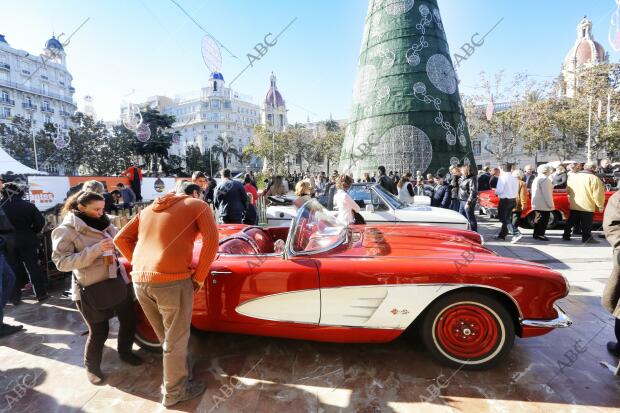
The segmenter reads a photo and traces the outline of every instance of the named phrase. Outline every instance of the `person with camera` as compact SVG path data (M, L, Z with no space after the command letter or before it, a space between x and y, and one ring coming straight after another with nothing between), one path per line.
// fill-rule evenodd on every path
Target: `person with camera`
M102 353L109 330L108 320L116 316L119 320L118 351L121 360L135 366L142 364L143 360L132 352L136 325L136 315L134 310L132 290L124 267L120 265L115 255L113 239L117 231L104 212L105 202L103 196L95 192L81 191L67 199L62 211L63 221L52 233L53 252L52 259L59 271L72 272L72 295L78 309L87 324L89 332L85 347L84 361L88 380L93 384L100 385L106 380L101 370Z

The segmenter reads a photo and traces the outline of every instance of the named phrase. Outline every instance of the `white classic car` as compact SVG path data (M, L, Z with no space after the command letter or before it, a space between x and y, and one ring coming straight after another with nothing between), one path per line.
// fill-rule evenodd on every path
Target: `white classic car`
M354 183L348 192L361 209L360 213L367 223L412 223L425 225L442 226L464 229L468 229L468 221L464 216L452 210L429 206L429 197L416 197L415 204L406 204L402 202L395 196L376 183ZM271 205L266 208L268 226L289 226L291 221L296 214L296 210L292 203L294 197L270 197ZM333 216L337 214L333 204L333 192L318 199ZM416 201L421 198L427 201L420 204Z

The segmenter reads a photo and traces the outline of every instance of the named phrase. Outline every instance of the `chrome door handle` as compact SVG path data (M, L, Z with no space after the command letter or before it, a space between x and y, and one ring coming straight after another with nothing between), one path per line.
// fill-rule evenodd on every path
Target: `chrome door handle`
M232 271L219 271L213 270L215 271L211 271L211 275L216 276L227 275L231 275L233 274Z

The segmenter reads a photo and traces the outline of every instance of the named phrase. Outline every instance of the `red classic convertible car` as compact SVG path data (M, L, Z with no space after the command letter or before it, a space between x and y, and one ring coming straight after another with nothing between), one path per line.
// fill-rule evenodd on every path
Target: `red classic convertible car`
M561 221L566 221L570 214L570 208L567 193L565 189L555 189L553 194L555 210L550 217L548 228L553 228L559 225ZM494 219L497 215L497 211L499 203L499 199L496 195L494 190L487 190L479 192L479 204L483 213L489 215ZM531 208L531 200L528 194L527 208L521 212L521 219L525 221L529 226L533 226L534 220L533 210ZM594 223L602 223L603 219L603 211L598 211L594 213ZM605 198L605 205L610 197L616 192L612 191L606 191Z
M192 322L193 327L200 330L346 343L387 342L395 339L408 329L416 330L434 357L448 365L476 369L486 368L495 364L510 351L516 335L524 338L545 334L556 328L569 326L572 322L554 302L568 294L569 286L563 276L542 265L501 257L483 246L480 236L467 230L402 224L340 226L316 200L310 200L300 209L288 228L227 225L220 225L219 252L211 267L203 288L195 295ZM143 347L158 348L159 344L140 308L137 341ZM199 239L195 246L195 257L201 247Z

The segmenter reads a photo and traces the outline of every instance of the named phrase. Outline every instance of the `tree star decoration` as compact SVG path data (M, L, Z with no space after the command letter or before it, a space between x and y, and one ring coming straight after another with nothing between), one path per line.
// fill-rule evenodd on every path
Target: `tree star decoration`
M137 139L141 142L147 142L151 137L151 131L149 125L147 124L141 123L143 124L139 125L135 132L136 136Z
M448 58L441 54L435 54L429 58L426 67L427 73L430 81L437 89L447 94L452 94L456 92L457 88L457 82L455 73L453 67Z

